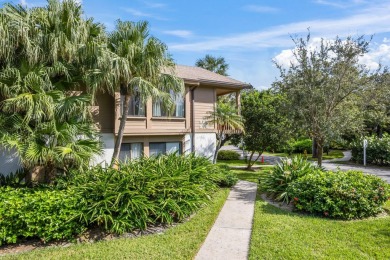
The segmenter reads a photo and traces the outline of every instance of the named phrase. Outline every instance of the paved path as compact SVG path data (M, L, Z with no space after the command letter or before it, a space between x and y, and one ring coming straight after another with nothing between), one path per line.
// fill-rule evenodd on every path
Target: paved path
M385 168L372 166L366 166L366 167L358 165L345 165L327 162L324 162L322 165L325 169L330 170L336 170L338 169L344 171L353 170L362 171L362 172L375 175L383 179L389 183L390 183L390 170L389 168Z
M337 162L350 161L351 157L351 151L343 151L344 157L330 160L323 160L323 167L328 170L335 170L339 169L343 171L352 170L362 171L362 172L375 175L381 178L390 183L390 168L388 167L367 166L365 167L361 165L347 164L337 164ZM268 156L264 155L264 161L273 165L274 165L280 162L281 158L276 156ZM240 155L240 159L244 159L242 151L239 148L232 145L222 146L221 150L232 150L238 152Z
M247 259L248 256L255 202L257 188L257 184L255 183L244 181L239 181L232 189L217 219L209 233L205 241L195 259L200 260L229 259L236 260Z
M277 156L275 156L263 155L265 163L268 163L274 165L280 162L281 160L281 158ZM231 150L237 152L239 155L240 153L240 159L245 159L243 155L243 151L237 147L233 145L227 145L222 147L221 146L221 150ZM257 158L258 154L259 153L255 153L252 160L254 160ZM259 161L261 160L259 157ZM248 156L249 158L249 153Z

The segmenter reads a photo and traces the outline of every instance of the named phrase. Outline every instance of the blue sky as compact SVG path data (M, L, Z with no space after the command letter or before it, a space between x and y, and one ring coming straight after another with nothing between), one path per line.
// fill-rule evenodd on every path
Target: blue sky
M120 0L81 0L87 18L93 16L97 21L104 23L108 30L112 30L117 19L136 21L145 20L150 22L151 34L155 36L167 44L170 52L177 63L187 65L194 65L196 60L203 57L207 54L224 57L230 66L228 73L231 77L251 84L257 88L268 88L279 74L271 60L276 59L279 63L288 64L291 58L291 50L294 46L290 36L306 36L309 26L314 43L320 38L333 39L336 35L343 36L374 35L371 45L371 52L360 60L374 70L379 62L390 65L390 0L362 0L268 0L258 1L236 0L198 0L194 1L184 0L134 0L130 1ZM46 1L38 0L22 0L12 2L30 6L44 5Z

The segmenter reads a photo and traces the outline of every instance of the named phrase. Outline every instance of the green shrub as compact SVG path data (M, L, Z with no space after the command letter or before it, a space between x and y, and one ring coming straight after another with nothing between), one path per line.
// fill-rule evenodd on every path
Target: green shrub
M144 158L134 161L130 161L121 165L119 170L97 167L84 174L74 174L67 180L59 183L59 187L72 186L79 196L88 202L88 210L82 216L87 222L101 226L110 231L117 233L122 233L137 228L143 230L149 225L157 222L170 224L174 221L180 221L191 214L208 201L211 195L217 188L218 184L227 185L232 183L232 178L225 170L211 163L207 158L191 156L179 156L173 154L163 156Z
M16 187L20 187L24 186L25 182L25 178L27 173L22 168L14 173L11 173L7 175L3 174L0 173L0 187L3 186Z
M229 170L213 164L206 158L193 156L179 156L172 154L157 157L145 158L121 164L119 170L97 166L83 173L73 171L68 176L59 178L55 186L48 187L22 188L0 187L0 245L4 243L14 243L21 239L37 237L44 241L59 239L68 239L84 231L87 227L98 226L115 233L121 233L138 229L145 230L148 225L156 223L170 224L175 221L181 221L209 201L212 194L220 186L233 186L237 181L237 177Z
M368 164L383 165L390 165L390 137L388 134L384 134L382 138L376 136L366 137L362 137L356 140L351 143L352 156L352 160L359 163L363 163L363 139L367 139L368 145L366 151L366 159Z
M229 150L221 150L223 151L219 151L217 157L218 160L238 160L240 156L237 152Z
M291 196L287 190L288 186L295 180L301 177L314 171L316 171L316 167L301 156L295 156L291 159L284 158L280 163L273 167L273 169L269 172L262 172L259 178L260 189L265 192L270 196L277 200L281 200L287 203L291 200Z
M235 185L238 181L238 179L237 174L236 174L230 170L229 166L225 166L227 165L223 166L218 166L220 169L220 174L221 178L218 182L218 185L221 187L231 187Z
M298 140L294 142L293 147L293 152L296 153L304 153L304 152L306 149L307 153L312 153L312 140L310 139L301 139L303 140Z
M69 239L85 230L85 224L77 218L84 209L85 204L82 203L79 197L70 190L61 191L44 188L34 188L36 189L22 188L15 189L10 187L0 188L0 245L4 243L14 243L23 238L37 237L46 242L55 239Z
M290 155L294 153L304 153L305 149L306 150L308 154L312 153L312 140L308 138L303 138L296 140L292 139L287 142L284 146L283 148L283 152L288 154Z
M328 217L344 219L362 218L376 215L381 212L383 204L387 201L390 195L389 185L378 177L371 175L366 175L360 172L353 171L343 172L330 172L318 171L305 175L291 183L287 189L288 194L292 197L296 208L299 210L322 215Z

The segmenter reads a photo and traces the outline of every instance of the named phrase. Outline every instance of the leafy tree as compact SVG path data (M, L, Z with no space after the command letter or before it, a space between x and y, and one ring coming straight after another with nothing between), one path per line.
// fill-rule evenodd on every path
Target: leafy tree
M354 130L362 126L357 105L356 94L367 84L368 80L366 68L358 63L358 58L368 52L368 41L362 36L355 39L351 37L344 39L338 37L332 41L322 39L318 48L313 48L310 44L310 34L305 38L293 39L295 44L294 59L287 70L280 65L276 64L280 71L281 80L274 82L274 88L287 96L289 100L290 117L306 131L308 135L316 141L318 148L318 165L322 164L323 147L326 141L336 137L346 131Z
M207 124L216 125L217 127L217 131L216 136L217 140L216 149L213 158L213 163L216 163L218 153L221 147L228 141L231 136L232 131L242 131L244 130L242 118L238 113L237 109L229 103L222 102L218 102L215 111L209 113L209 114L206 118Z
M387 68L385 68L384 71L379 71L371 77L372 81L364 88L360 96L361 111L363 111L364 122L365 124L365 129L368 133L370 135L374 133L381 138L384 131L389 131L390 121L390 101L388 97L390 96L390 74Z
M227 71L229 67L229 65L228 65L223 57L216 57L207 54L205 57L196 61L195 66L203 68L221 75L228 76Z
M118 159L128 112L128 106L132 95L138 93L142 101L146 101L149 98L157 98L163 101L167 109L171 109L173 105L173 101L171 97L171 93L180 93L184 91L184 84L182 80L173 75L174 64L171 58L167 52L167 46L155 37L149 36L149 27L146 21L136 23L127 21L117 21L116 28L109 36L109 47L111 51L117 55L118 67L122 72L116 86L124 96L124 102L118 134L115 144L112 161L112 165L116 165ZM167 74L163 73L165 70Z
M92 157L101 152L101 147L89 110L92 100L91 96L81 91L75 92L76 89L85 90L97 83L100 71L96 70L96 66L103 64L103 59L98 60L96 55L101 53L104 40L104 28L99 24L95 23L90 19L84 19L80 4L70 0L60 1L50 0L46 7L26 9L19 5L5 4L0 13L0 34L2 38L0 45L0 93L1 97L0 136L0 143L7 148L15 150L21 159L23 167L31 171L38 168L44 169L47 180L51 180L58 169L63 171L75 167L81 169L88 166ZM110 58L105 60L106 65L112 63Z
M244 120L244 128L245 132L241 135L233 137L233 143L238 144L243 141L245 149L250 152L247 168L250 169L266 149L273 149L282 145L286 142L289 135L289 122L283 112L284 111L283 107L287 99L282 94L274 93L269 90L265 90L261 91L257 90L251 90L243 93L241 101L242 103L242 109L241 114ZM255 153L258 153L258 157L253 161L253 157Z

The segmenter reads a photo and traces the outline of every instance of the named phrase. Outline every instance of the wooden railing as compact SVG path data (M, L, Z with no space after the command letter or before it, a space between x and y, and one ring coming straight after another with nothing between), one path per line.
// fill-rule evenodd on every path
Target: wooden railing
M239 134L243 132L241 130L233 129L233 128L226 125L217 125L217 130L219 131L224 130L222 131L226 134Z

